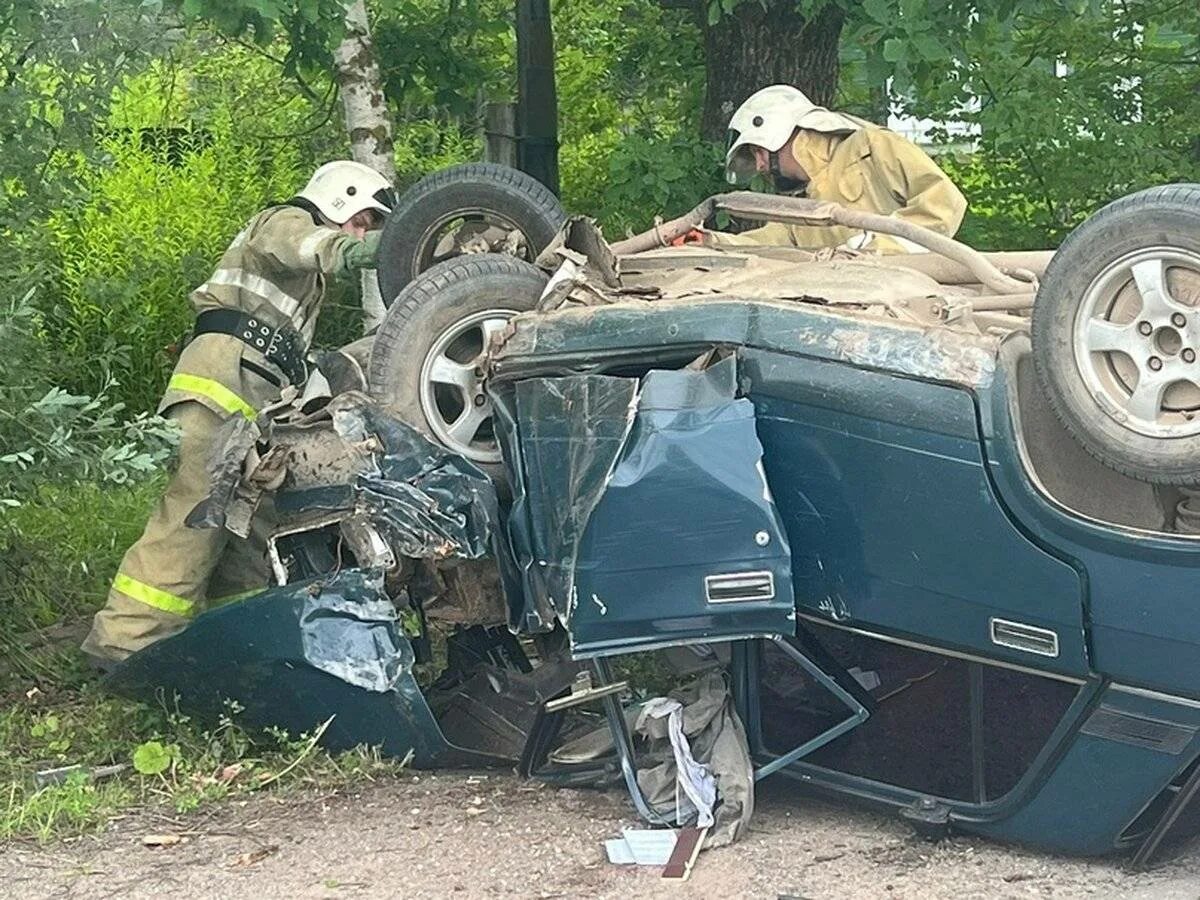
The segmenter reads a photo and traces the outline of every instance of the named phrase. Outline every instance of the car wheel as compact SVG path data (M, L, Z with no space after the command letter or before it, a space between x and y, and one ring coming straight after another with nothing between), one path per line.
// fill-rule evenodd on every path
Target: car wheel
M469 253L499 252L530 262L551 241L567 216L553 192L531 177L507 166L485 163L459 165L425 177L401 196L382 230L377 278L384 301L390 303L417 275L442 261Z
M473 461L494 476L502 473L501 454L492 425L491 405L482 388L481 365L491 336L504 329L513 315L534 309L548 280L546 274L529 263L501 255L483 255L446 261L423 273L400 292L379 329L372 350L368 374L369 392L392 408L397 415L449 449Z
M1089 452L1112 468L1139 479L1158 484L1194 484L1200 481L1200 184L1177 184L1142 191L1109 204L1073 232L1053 258L1038 291L1032 319L1032 340L1037 373L1059 418Z

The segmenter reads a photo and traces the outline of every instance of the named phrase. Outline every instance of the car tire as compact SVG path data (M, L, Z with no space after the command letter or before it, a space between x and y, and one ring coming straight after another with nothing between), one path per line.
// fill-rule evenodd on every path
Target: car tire
M549 279L545 273L531 264L505 255L483 254L447 260L421 274L399 293L379 329L372 349L368 373L369 391L401 418L447 448L471 460L495 478L503 478L500 450L491 431L490 410L476 367L490 335L507 324L514 315L534 309Z
M1140 480L1158 484L1195 484L1200 482L1200 184L1175 184L1141 191L1107 205L1076 229L1055 254L1039 287L1032 318L1032 339L1035 368L1057 416L1083 447L1109 467Z
M441 260L436 258L437 242L454 223L464 219L486 220L520 232L523 239L524 257L530 262L553 239L566 217L563 207L551 191L530 176L506 166L488 163L472 163L452 167L424 177L401 196L382 229L377 272L382 297L388 305L416 276Z

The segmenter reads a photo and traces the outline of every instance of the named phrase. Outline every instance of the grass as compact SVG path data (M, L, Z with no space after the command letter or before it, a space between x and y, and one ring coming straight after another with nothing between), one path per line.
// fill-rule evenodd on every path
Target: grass
M162 484L149 483L127 488L102 488L91 485L42 491L25 507L0 513L0 691L0 841L22 839L51 840L96 829L118 814L138 806L156 803L183 813L230 796L313 785L332 790L400 768L365 749L331 757L316 747L311 735L251 732L239 725L237 708L231 707L216 725L201 726L172 709L137 704L104 694L76 648L94 611L99 607L125 547L136 538ZM40 771L74 765L82 767L61 783L38 788L34 775ZM128 768L114 777L92 780L88 772L100 767L124 764Z

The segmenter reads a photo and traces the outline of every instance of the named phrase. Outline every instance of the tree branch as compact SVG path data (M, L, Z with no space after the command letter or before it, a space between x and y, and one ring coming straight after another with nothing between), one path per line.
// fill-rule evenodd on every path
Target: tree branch
M275 63L286 71L287 65L286 60L272 54L260 47L252 43L236 37L231 37L218 33L218 38L227 43L232 43ZM296 71L291 75L303 95L310 100L316 103L322 103L322 99Z
M11 66L6 67L8 72L5 84L5 87L11 87L15 82L19 71L30 58L34 49L41 43L41 38L31 41L17 58Z

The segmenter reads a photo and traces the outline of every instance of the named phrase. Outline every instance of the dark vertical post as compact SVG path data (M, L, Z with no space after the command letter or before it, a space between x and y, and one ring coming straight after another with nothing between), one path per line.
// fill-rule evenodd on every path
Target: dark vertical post
M970 733L974 798L976 803L984 803L987 799L985 751L984 713L985 707L984 684L983 678L984 672L982 664L972 662L967 663L969 678Z
M519 144L518 156L519 168L544 184L555 193L559 193L557 125L557 103L555 83L553 38L549 0L516 0L516 23L518 86L517 128Z

